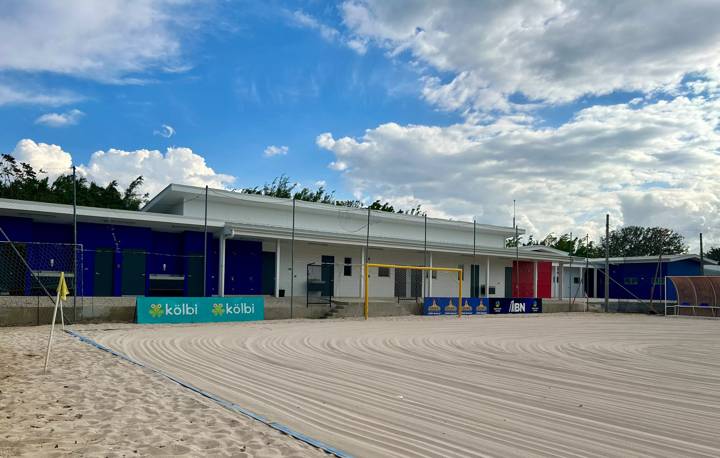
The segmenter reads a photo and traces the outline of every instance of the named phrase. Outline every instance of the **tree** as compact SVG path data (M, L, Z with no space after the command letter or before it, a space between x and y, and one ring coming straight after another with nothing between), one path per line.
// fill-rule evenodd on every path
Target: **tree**
M12 156L5 154L0 160L0 197L14 199L66 204L73 204L73 178L71 174L59 175L51 185L43 170L36 170L28 164L19 162ZM138 210L147 200L149 194L140 194L140 188L144 180L140 175L121 193L117 182L113 181L104 187L93 182L89 182L83 177L77 177L76 182L77 205L130 210Z
M712 260L719 261L720 261L720 247L712 247L705 253L705 257Z
M250 188L241 189L240 193L260 195L282 198L293 198L297 200L312 202L316 202L351 208L363 208L362 202L358 200L336 200L334 196L334 192L327 192L323 186L313 189L306 187L296 190L298 184L290 184L290 179L287 175L283 174L274 179L270 184L266 183L261 187L257 186ZM423 215L420 205L409 210L397 210L389 203L376 200L369 207L370 209L387 212L400 213L404 213L414 215Z
M653 256L679 254L686 253L688 249L683 236L671 229L659 227L626 226L610 231L609 244L610 257ZM600 240L600 247L601 257L605 254L606 241L604 237Z

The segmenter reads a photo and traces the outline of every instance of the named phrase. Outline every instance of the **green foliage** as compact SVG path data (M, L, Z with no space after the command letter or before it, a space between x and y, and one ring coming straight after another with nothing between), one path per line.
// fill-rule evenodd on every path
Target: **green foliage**
M12 156L5 154L0 160L0 198L5 198L53 203L72 204L73 200L73 179L71 174L60 175L51 185L44 171L40 170L36 171L28 164L19 162ZM139 193L143 180L141 176L135 179L122 193L118 188L118 183L113 181L104 187L100 186L93 182L89 182L83 177L77 177L76 184L77 205L84 206L131 210L138 210L143 203L147 201L148 195Z
M648 256L659 256L661 252L665 255L686 253L688 248L682 235L668 228L654 227L626 226L610 231L610 257ZM574 237L570 234L564 234L560 236L551 233L540 241L535 240L531 234L524 243L521 236L519 241L512 237L506 243L506 247L515 247L518 242L523 246L540 245L557 249L568 253L573 256L596 258L605 256L605 237L601 238L600 242L588 241L584 238ZM716 248L715 254L720 259L720 248Z
M626 226L610 231L609 244L610 257L653 256L679 254L687 253L688 248L686 244L683 236L671 229L659 227ZM600 241L600 249L603 257L605 252L606 241L604 237Z
M364 208L362 202L358 200L336 200L334 196L334 192L327 192L323 186L313 189L306 187L296 189L298 185L290 183L290 178L284 174L275 178L271 183L267 183L260 187L246 188L241 190L242 193L259 195L282 198L292 198L303 201L312 202L316 202L351 208ZM370 209L387 212L402 213L413 215L424 215L420 206L407 210L397 210L389 203L376 200L369 207Z
M712 260L719 261L720 261L720 247L712 247L705 253L705 257Z

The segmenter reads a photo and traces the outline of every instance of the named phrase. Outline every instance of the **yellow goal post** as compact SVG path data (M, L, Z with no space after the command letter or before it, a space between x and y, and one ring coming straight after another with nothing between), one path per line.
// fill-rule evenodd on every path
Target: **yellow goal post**
M462 317L462 307L459 305L462 304L462 285L463 269L457 268L421 266L403 265L376 263L366 263L364 269L364 316L367 321L369 314L369 268L376 268L401 269L425 271L436 271L453 272L457 273L458 279L458 304L459 304L457 313L458 317Z

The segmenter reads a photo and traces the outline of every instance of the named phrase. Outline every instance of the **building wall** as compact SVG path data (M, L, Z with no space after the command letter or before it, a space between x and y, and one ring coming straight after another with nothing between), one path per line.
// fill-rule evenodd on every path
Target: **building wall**
M658 271L658 262L614 264L610 264L610 274L611 278L609 290L610 298L615 299L635 299L650 300L652 291L653 300L664 300L665 288L664 276L692 276L702 274L699 262L695 260L684 260L672 262L664 262ZM601 268L598 272L598 297L604 297L604 276ZM674 300L676 296L672 281L667 281L667 300ZM656 273L660 279L653 290L652 286Z
M82 268L80 275L83 296L93 296L96 277L100 267L95 265L98 253L107 253L111 260L111 295L118 296L128 294L123 289L123 276L130 259L139 252L145 256L140 274L143 278L143 294L151 294L151 276L166 275L185 276L182 293L187 295L193 264L196 272L203 253L203 233L196 231L169 232L154 230L146 227L88 223L78 223L78 242L83 245L83 255L79 263ZM306 294L308 263L320 263L323 256L335 256L334 280L336 297L363 297L362 284L364 247L353 245L336 245L295 241L294 295L302 297ZM278 245L275 240L231 240L226 240L225 279L225 295L262 294L263 252L275 253ZM2 217L0 223L12 240L61 243L72 243L72 226L34 222L27 218L12 218ZM463 268L463 296L470 297L471 287L470 273L473 262L479 266L479 284L486 285L486 257L435 252L428 256L427 262L436 267ZM369 262L421 266L426 262L423 251L370 248ZM439 272L430 280L431 273L423 277L422 292L436 296L457 295L458 281L455 273ZM219 242L217 238L209 237L206 283L208 295L218 294ZM389 277L378 277L378 269L370 269L370 296L376 298L392 298L395 292L395 271L391 269ZM490 258L490 287L496 288L492 297L503 297L505 292L505 268L513 266L510 258ZM291 241L280 240L279 288L290 294L290 271ZM346 276L343 268L346 256L351 261L350 274ZM353 219L338 223L349 229ZM540 273L538 285L540 291L542 282Z
M296 207L295 226L297 230L310 230L348 236L362 237L366 236L367 220L367 210L338 207L330 211L325 208L320 209L316 206L298 202ZM239 200L232 202L211 202L208 206L208 218L240 223L251 221L261 221L264 225L290 229L292 225L292 206L285 203L261 203ZM370 237L390 238L423 243L425 238L424 217L371 212ZM473 242L473 224L451 224L447 222L429 219L427 234L428 242L463 244L472 248ZM476 246L483 247L503 248L505 244L505 235L484 231L479 227L476 231ZM183 204L183 211L186 216L204 217L204 199L189 200Z
M82 255L78 257L78 284L79 293L85 296L93 296L97 269L95 263L97 251L109 251L112 261L112 296L122 296L124 258L136 250L145 254L143 275L145 284L144 293L150 294L150 274L186 275L183 291L187 292L187 281L189 256L203 256L203 233L191 231L177 232L173 233L156 231L143 227L87 223L80 222L78 226L78 244L82 245ZM73 241L71 225L35 222L28 218L0 217L0 225L14 242L35 242L53 244L69 244ZM72 249L48 245L42 245L42 254L40 248L29 244L27 248L27 257L31 267L37 270L72 270L72 266L46 265L49 258L58 259L72 259ZM218 241L209 237L208 248L207 277L208 294L217 294ZM25 284L31 284L29 274ZM64 253L52 254L62 249Z

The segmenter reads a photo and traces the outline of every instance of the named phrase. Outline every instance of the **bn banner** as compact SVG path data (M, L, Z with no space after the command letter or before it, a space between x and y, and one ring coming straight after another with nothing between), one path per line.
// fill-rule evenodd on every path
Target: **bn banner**
M514 314L537 313L542 313L542 298L491 298L490 301L489 313L494 314Z
M212 322L247 321L264 320L264 297L137 297L136 304L137 323L189 323Z

